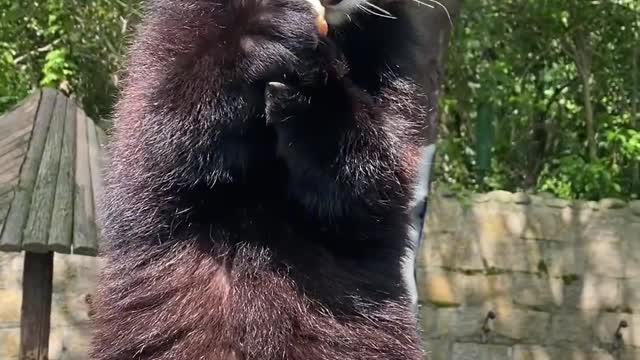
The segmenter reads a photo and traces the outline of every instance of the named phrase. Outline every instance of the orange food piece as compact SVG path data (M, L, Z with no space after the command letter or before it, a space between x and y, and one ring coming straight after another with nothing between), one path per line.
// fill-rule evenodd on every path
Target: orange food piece
M320 0L307 0L312 6L315 10L318 15L316 22L316 24L318 31L322 36L326 36L328 33L328 24L325 18L325 7L321 4Z
M329 30L327 21L322 17L319 17L317 21L317 25L319 33L323 36L327 36Z

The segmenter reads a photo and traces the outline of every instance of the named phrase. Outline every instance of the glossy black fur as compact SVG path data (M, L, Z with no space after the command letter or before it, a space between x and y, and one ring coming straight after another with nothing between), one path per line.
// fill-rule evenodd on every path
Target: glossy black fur
M197 1L153 0L132 47L125 83L116 114L101 215L105 243L103 253L106 261L95 301L93 359L230 359L237 360L422 359L417 327L408 303L399 264L407 245L408 204L416 174L426 112L423 93L415 81L415 32L402 3L385 3L385 7L399 17L398 21L360 15L325 39L318 37L310 7L303 0L249 0Z

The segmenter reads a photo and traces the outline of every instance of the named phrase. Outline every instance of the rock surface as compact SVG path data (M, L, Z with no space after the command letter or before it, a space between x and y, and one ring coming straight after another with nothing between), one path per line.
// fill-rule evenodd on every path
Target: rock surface
M463 198L434 194L426 220L424 244L420 250L418 262L418 286L420 290L421 318L426 349L431 350L430 360L486 359L533 360L589 360L640 359L640 214L638 202L627 203L617 199L605 199L599 202L574 202L539 196L499 191ZM629 326L621 331L623 341L618 341L614 334L623 319ZM489 311L495 312L496 318L484 324Z

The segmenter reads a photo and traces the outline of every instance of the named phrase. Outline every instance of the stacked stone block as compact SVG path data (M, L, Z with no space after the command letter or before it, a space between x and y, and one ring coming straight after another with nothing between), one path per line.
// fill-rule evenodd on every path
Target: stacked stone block
M627 203L616 199L607 199L597 202L570 202L546 196L533 196L498 191L466 198L445 194L434 195L425 225L426 237L419 256L418 276L421 305L420 313L426 347L431 352L431 360L473 360L616 359L640 359L640 202ZM486 319L491 311L496 319Z

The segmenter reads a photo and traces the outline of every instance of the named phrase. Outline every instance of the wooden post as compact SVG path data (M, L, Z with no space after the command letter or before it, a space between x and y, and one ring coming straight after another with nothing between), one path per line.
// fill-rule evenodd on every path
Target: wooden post
M23 277L23 292L21 314L21 331L20 360L48 360L48 348L50 328L50 319L52 292L53 260L54 254L51 252L42 254L30 252L26 252L25 257Z

